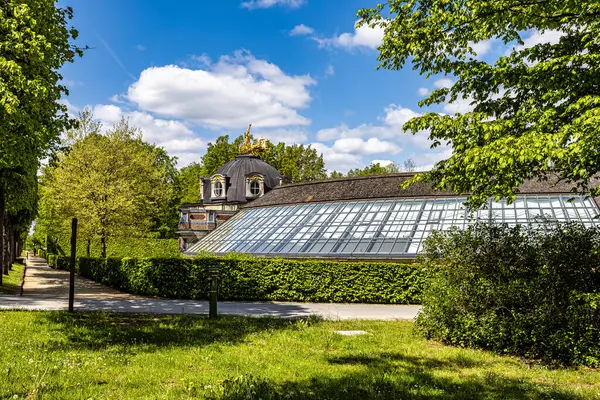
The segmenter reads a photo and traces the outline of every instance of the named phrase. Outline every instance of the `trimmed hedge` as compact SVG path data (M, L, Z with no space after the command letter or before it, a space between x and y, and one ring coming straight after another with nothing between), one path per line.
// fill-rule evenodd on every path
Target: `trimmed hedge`
M448 344L481 348L535 358L566 365L570 364L600 367L600 229L573 224L546 226L547 231L537 231L503 225L476 224L464 231L454 230L434 233L426 241L421 261L424 265L437 264L437 269L423 296L423 309L417 319L417 326L427 337L436 339Z
M255 300L318 302L377 303L395 303L399 304L418 303L430 272L417 264L401 264L378 262L309 261L231 256L220 258L202 255L194 259L186 258L103 259L82 257L78 258L78 271L80 275L123 291L136 294L175 298L198 299L208 299L210 283L208 269L211 264L220 263L221 269L219 300Z
M107 256L110 258L116 258L131 257L135 258L152 257L179 257L180 255L178 239L138 238L126 238L110 237L107 242ZM68 256L70 255L70 237L59 238L58 243L49 243L48 250L53 253ZM101 244L99 239L91 241L90 250L91 257L101 257ZM83 257L87 256L87 241L79 239L77 243L77 249L76 253L78 257Z

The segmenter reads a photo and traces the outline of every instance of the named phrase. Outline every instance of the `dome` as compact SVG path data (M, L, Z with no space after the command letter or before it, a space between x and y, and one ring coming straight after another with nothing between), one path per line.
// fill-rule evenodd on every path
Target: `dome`
M261 189L263 194L280 185L284 177L279 171L269 164L265 162L257 156L248 154L249 155L239 155L233 160L226 163L221 167L217 171L213 176L220 175L228 178L228 184L226 196L228 202L239 202L244 203L248 201L246 184L248 178L255 176L260 177L264 179L264 187Z

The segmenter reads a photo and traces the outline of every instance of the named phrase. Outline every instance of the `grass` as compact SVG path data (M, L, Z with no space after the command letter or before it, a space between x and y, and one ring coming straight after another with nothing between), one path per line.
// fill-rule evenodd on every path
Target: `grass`
M482 351L453 348L427 341L415 335L410 322L393 322L290 320L227 317L211 320L203 317L47 312L5 311L0 314L0 398L79 399L174 399L191 398L230 399L446 399L569 399L600 398L600 375L598 371L587 369L556 369ZM334 330L366 330L369 335L349 337L334 334Z
M22 274L25 266L20 264L13 264L13 268L9 271L9 275L2 275L2 285L0 285L0 294L17 294L20 286Z

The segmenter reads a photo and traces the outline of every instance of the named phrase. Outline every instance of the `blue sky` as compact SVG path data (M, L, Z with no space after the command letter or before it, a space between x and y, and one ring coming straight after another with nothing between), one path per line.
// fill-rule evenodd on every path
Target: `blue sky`
M75 14L73 25L81 32L77 44L90 46L84 57L64 67L62 74L71 94L64 100L73 114L87 105L92 108L96 117L107 127L124 116L141 129L146 140L162 146L179 160L180 167L199 160L208 143L224 133L234 137L243 133L248 123L253 123L253 134L278 142L310 144L323 153L328 170L345 171L377 161L401 163L410 157L423 169L450 154L447 148L430 149L426 132L412 135L401 130L402 123L421 112L416 103L434 88L450 84L451 80L442 77L426 80L408 66L402 71L377 70L377 48L383 32L366 28L355 30L357 9L376 5L374 0L235 0L205 1L183 0L176 3L156 0L104 0L100 1L64 0L59 4L72 6ZM492 42L479 43L480 57L493 56L503 49L495 49ZM438 108L445 113L468 110L468 100Z

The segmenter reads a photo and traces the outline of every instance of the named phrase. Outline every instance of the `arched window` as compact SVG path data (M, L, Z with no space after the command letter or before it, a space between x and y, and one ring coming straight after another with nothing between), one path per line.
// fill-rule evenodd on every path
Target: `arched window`
M255 196L259 195L261 191L260 184L257 180L252 180L250 183L250 191L251 195Z
M221 197L223 194L223 189L224 191L223 184L221 181L215 181L213 184L213 196L216 197Z

